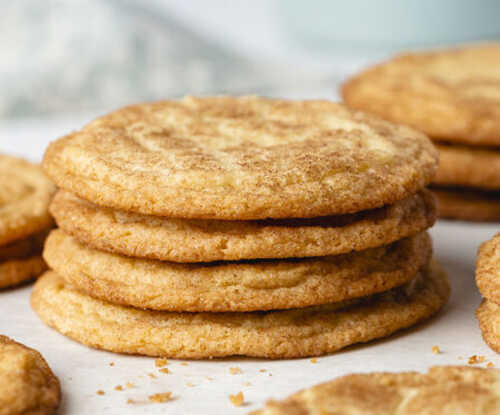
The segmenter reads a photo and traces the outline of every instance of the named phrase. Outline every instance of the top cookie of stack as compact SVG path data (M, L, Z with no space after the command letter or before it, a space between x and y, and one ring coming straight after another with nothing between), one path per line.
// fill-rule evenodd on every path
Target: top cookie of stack
M434 181L436 193L440 200L440 216L471 220L500 220L500 154L498 150L500 143L500 44L480 44L457 49L405 54L369 69L347 82L342 90L345 101L354 108L376 114L390 121L407 124L429 135L435 141L440 152L440 165Z
M193 98L138 105L118 110L49 145L42 165L60 188L50 208L61 230L51 233L43 255L54 270L38 283L31 303L46 323L85 343L115 351L179 357L207 357L237 354L273 357L287 357L327 353L356 342L384 336L437 312L449 295L446 278L436 265L430 265L431 245L425 230L435 222L435 201L425 188L437 169L437 152L425 135L325 101L289 101L250 97ZM74 302L83 304L89 315L68 311ZM261 313L250 312L292 308L302 309ZM66 321L86 318L84 325ZM132 306L159 311L136 310ZM119 335L130 328L128 336Z

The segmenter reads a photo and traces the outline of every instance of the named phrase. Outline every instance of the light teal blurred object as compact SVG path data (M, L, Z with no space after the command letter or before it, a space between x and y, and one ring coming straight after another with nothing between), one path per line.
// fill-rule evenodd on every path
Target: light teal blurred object
M364 50L394 51L406 48L420 47L485 40L500 39L500 0L343 0L279 0L279 14L293 40L308 48L333 51Z

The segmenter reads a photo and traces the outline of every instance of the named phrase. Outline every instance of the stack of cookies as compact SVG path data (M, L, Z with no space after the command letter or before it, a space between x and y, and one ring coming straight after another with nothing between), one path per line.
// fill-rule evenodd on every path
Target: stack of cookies
M376 114L390 121L407 124L421 130L435 140L440 153L440 165L434 181L434 190L439 199L440 216L465 220L500 221L500 44L480 44L459 49L407 54L369 69L346 83L343 89L344 99L350 106Z
M192 98L132 106L116 111L49 145L42 165L60 188L50 208L60 229L51 232L43 254L52 269L36 283L31 304L44 322L70 337L90 346L118 352L182 358L205 358L238 355L278 358L322 355L356 343L387 336L434 314L448 301L449 289L446 275L431 258L431 241L425 230L435 222L435 200L425 188L437 169L437 151L423 134L323 101L288 101L251 97Z
M48 211L50 200L56 188L43 173L40 167L18 158L0 154L0 289L15 286L38 276L47 269L41 255L44 239L50 229L53 225L53 221Z
M500 353L500 233L484 243L479 247L476 268L476 283L480 292L484 298L476 314L484 340L495 351Z

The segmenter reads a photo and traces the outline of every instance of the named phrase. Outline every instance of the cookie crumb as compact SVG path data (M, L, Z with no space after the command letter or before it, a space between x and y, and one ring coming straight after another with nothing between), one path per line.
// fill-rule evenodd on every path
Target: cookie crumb
M233 375L237 374L241 374L242 372L241 368L237 367L233 367L229 368L230 375L231 374Z
M314 364L318 362L317 358L313 358L309 361Z
M96 393L97 395L101 395L101 396L105 394L106 393L102 390L98 390Z
M195 387L196 385L191 382L188 382L186 385L186 386L191 387Z
M188 366L188 363L186 362L182 362L181 365L184 366Z
M168 401L172 400L172 393L170 392L166 392L162 393L158 393L148 396L149 401L157 403L164 403Z
M127 404L135 404L135 401L133 399L129 398L128 400L127 398Z
M264 373L268 371L265 369L260 369L259 372L260 372Z
M458 356L458 360L462 360L464 358L462 356Z
M136 386L134 382L128 382L124 385L128 388L134 388Z
M114 362L110 362L109 365L110 366L112 367L116 364Z
M167 365L168 364L167 359L163 358L158 358L157 360L156 358L155 365L157 367L162 367Z
M167 374L171 373L169 369L167 368L161 368L163 369L159 369L159 372L166 374Z
M241 391L234 395L229 395L229 399L234 406L238 407L242 405L244 401L244 396L242 392Z
M118 385L116 386L115 386L114 390L118 391L122 391L124 390L122 385Z
M432 347L432 353L435 354L440 354L441 352L440 348L438 348L440 347L436 345Z
M468 363L472 365L475 364L483 363L485 360L485 356L479 355L473 355L468 359Z
M489 362L487 365L487 368L493 368L495 366L493 362Z
M151 378L155 379L158 377L156 375L152 373L148 373L148 376Z

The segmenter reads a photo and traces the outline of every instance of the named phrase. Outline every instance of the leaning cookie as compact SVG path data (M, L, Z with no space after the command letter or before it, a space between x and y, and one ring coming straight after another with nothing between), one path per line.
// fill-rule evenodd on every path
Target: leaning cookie
M44 174L39 166L17 158L0 154L0 246L20 240L51 227L53 222L48 210L49 203L55 191L55 187Z
M49 415L55 412L60 402L61 395L59 382L40 353L12 340L7 337L0 335L0 415Z
M112 304L84 295L70 286L54 272L48 272L36 282L30 304L45 323L71 338L92 347L116 352L168 357L197 359L238 355L272 358L288 358L321 355L334 352L350 345L388 336L399 330L409 327L434 314L447 302L450 290L447 276L437 264L433 263L429 269L424 269L414 281L402 287L368 298L345 303L282 311L243 313L182 313L147 311Z
M438 366L430 368L427 373L409 372L395 373L381 372L347 375L299 392L282 401L269 401L264 409L254 412L250 415L276 415L353 414L387 415L392 414L405 415L428 414L451 415L466 414L495 415L499 413L500 403L500 392L498 388L500 381L500 370L454 366Z
M479 247L476 265L476 284L483 297L492 302L500 304L500 233L497 234L491 239L485 242Z
M60 230L55 230L49 236L45 244L44 257L51 268L55 271L68 283L88 295L113 303L157 310L201 312L248 311L297 308L343 301L382 292L406 283L413 279L421 268L428 264L432 250L430 237L426 232L384 246L342 255L304 259L271 260L185 264L125 257L88 248Z
M489 222L500 221L500 192L487 192L478 190L462 188L450 188L433 186L432 190L437 198L438 204L438 211L439 217L444 218L462 220L467 220L481 222Z
M353 214L307 219L293 219L250 221L226 221L166 218L142 215L101 207L78 198L68 192L58 191L49 208L59 227L83 243L93 248L127 256L177 262L204 262L226 260L301 257L336 255L385 245L425 230L434 224L437 214L435 198L429 191L424 190L392 205Z
M482 333L482 337L489 347L498 353L500 353L500 306L496 303L490 300L484 299L476 312L476 316Z
M500 234L497 234L491 239L483 243L479 248L478 253L476 267L476 283L483 297L485 298L476 313L483 338L488 345L495 351L500 352L500 251Z

